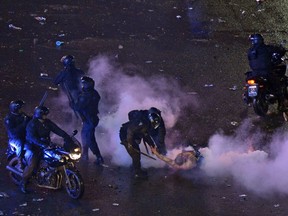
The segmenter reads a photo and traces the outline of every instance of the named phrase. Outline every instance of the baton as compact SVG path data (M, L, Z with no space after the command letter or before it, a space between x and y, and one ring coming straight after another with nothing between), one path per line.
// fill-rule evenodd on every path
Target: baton
M136 152L145 156L151 159L156 160L155 158L147 154L136 149L132 146L132 149Z

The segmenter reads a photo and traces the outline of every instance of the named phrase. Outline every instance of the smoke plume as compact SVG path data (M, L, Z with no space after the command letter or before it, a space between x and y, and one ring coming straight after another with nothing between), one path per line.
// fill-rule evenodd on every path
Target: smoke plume
M168 77L158 76L145 77L138 74L136 69L131 71L131 67L117 65L113 59L107 56L98 56L90 60L88 75L92 77L95 81L95 88L100 94L102 98L99 105L100 115L100 122L97 128L97 140L102 153L112 158L111 162L120 165L131 165L131 159L126 150L120 143L119 134L119 130L122 124L128 121L128 112L135 109L148 109L153 106L160 110L167 129L172 128L177 121L182 109L186 106L197 106L196 100L192 95L188 95L179 85L176 80ZM143 166L163 166L163 163L158 160L156 161L142 157ZM167 140L167 146L173 146L173 140Z
M270 146L271 150L254 150L254 144L258 145L255 141L264 140L260 138L265 135L255 131L253 134L249 134L247 125L251 122L246 121L239 129L234 136L227 136L221 133L217 133L210 138L208 147L200 150L205 158L202 168L209 176L218 177L232 176L234 180L244 186L251 191L253 191L258 194L279 193L288 193L288 160L287 156L288 152L288 146L287 135L280 133L275 133L270 142L266 144Z

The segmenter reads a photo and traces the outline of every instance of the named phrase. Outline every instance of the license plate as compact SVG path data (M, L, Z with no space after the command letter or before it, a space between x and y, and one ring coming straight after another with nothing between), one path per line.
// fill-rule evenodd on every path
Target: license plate
M258 93L258 89L257 86L249 86L248 89L248 96L251 97L256 97Z

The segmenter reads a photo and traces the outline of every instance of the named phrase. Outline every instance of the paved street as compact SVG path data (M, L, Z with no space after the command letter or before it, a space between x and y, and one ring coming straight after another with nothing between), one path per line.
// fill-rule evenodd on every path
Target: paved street
M182 1L140 0L106 1L102 0L64 1L27 1L3 0L0 9L0 41L1 49L0 74L0 118L2 122L8 110L10 101L20 98L26 102L25 112L32 115L34 107L38 105L45 91L49 92L45 105L50 108L49 117L69 133L76 129L81 131L81 123L69 108L67 99L50 81L38 78L41 73L53 78L62 68L60 60L63 55L75 55L76 64L95 80L96 87L102 98L100 102L100 122L96 130L96 137L105 161L105 167L95 167L92 154L88 164L77 164L85 182L85 192L82 200L71 200L64 189L57 191L38 188L34 185L28 185L32 192L27 195L21 193L18 187L11 182L6 169L6 156L7 138L4 125L0 123L0 172L0 215L140 215L163 215L240 216L287 215L288 174L287 161L287 126L282 116L272 106L270 115L265 118L256 117L252 108L245 105L242 100L242 90L245 80L244 73L249 70L246 53L250 45L248 34L261 33L267 42L278 43L287 39L288 9L288 0L267 0L258 6L254 0L188 0ZM145 181L135 180L130 169L131 160L123 146L119 144L118 132L121 124L128 120L127 113L133 109L147 109L152 106L160 108L167 127L166 143L169 157L174 157L179 148L193 144L198 146L205 158L203 166L192 171L176 171L166 166L160 161L142 157L142 162L150 177Z

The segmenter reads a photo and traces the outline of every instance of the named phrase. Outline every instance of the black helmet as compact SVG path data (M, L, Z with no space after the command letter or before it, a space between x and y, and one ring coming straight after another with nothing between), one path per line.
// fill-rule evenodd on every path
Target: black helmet
M87 76L83 76L82 78L81 76L81 81L83 90L89 89L93 89L95 84L95 83L93 79Z
M74 65L75 61L74 56L70 55L65 55L67 56L63 56L60 61L62 62L65 67L67 66Z
M148 113L155 113L159 115L161 114L161 111L158 109L154 107L151 107L148 111Z
M260 45L264 43L264 39L261 34L252 34L249 36L250 42L251 40L252 45Z
M47 107L43 106L37 106L34 110L34 117L38 118L42 118L44 115L48 115L49 113L49 109Z
M25 102L21 100L14 100L16 101L11 101L9 106L10 112L17 113L18 113L20 109L24 106Z
M160 120L161 118L159 114L155 113L148 113L148 117L151 124L154 129L157 129L160 125Z

